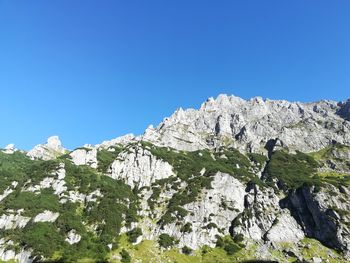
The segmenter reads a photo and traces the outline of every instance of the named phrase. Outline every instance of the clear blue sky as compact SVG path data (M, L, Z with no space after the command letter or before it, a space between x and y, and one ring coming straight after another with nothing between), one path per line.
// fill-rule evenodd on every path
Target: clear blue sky
M323 99L345 100L350 94L350 0L329 1L319 0L301 1L255 0L228 1L182 0L171 1L65 0L0 0L0 147L12 142L22 149L29 149L54 134L59 135L67 148L74 148L86 143L93 144L131 132L140 135L149 124L155 125L179 107L197 107L208 97L226 93L248 98L259 95L266 98L310 101Z

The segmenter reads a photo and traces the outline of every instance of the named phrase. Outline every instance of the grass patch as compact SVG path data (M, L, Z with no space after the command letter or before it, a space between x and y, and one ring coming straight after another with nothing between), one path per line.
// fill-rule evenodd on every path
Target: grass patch
M339 186L343 185L350 186L350 174L348 173L341 173L333 171L328 171L326 172L318 172L318 176L324 181L331 184L339 187Z

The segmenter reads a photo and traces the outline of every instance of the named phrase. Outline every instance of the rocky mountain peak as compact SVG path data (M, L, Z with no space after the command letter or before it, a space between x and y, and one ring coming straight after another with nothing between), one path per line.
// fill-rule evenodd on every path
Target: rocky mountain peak
M143 136L143 140L147 140L157 145L168 146L181 150L187 150L191 151L206 148L213 148L225 145L230 145L243 151L254 152L264 152L265 145L269 140L278 138L287 147L293 150L312 151L320 149L335 141L346 144L350 144L350 124L343 121L349 116L350 102L339 104L333 101L322 101L309 103L293 102L282 100L273 100L257 97L247 100L238 97L221 94L216 99L210 98L197 109L177 110L171 117L165 118L161 124L154 129L148 129Z
M55 150L59 150L58 151L62 149L62 144L58 136L52 136L47 139L47 147Z
M37 145L31 150L27 153L27 157L28 156L32 159L40 159L47 160L54 159L59 155L64 154L67 150L63 147L61 142L58 136L52 136L47 139L47 143L45 144L41 144Z
M12 143L10 144L9 144L1 151L7 154L12 154L16 151L18 150L16 149L14 144Z
M226 109L238 107L243 104L245 100L239 97L232 95L231 96L224 94L219 94L215 100L213 97L208 98L201 106L200 109L202 111L209 111L221 109L226 108Z

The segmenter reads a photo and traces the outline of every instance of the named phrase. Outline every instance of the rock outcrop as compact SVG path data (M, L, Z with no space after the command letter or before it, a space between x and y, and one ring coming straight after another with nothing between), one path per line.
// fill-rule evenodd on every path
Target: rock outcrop
M9 144L4 148L3 152L7 154L12 154L16 151L18 150L16 149L14 144Z
M86 148L80 148L73 151L69 154L71 157L74 164L79 165L88 165L92 167L93 168L97 168L97 149L95 148L90 148L92 149Z
M33 221L36 222L55 222L59 215L59 213L46 210L44 212L40 213L34 217Z
M116 160L112 163L109 174L112 178L116 179L120 179L124 180L124 181L133 188L136 184L139 187L150 186L154 182L159 179L167 178L174 175L173 169L171 165L164 161L152 155L150 151L138 146L133 147L127 149L129 150L123 152L119 154Z
M0 217L0 229L4 229L6 230L25 227L31 218L20 215L20 211L19 213L13 214L2 214Z
M11 240L7 241L5 239L1 238L0 241L0 260L6 261L13 260L14 260L20 263L31 263L34 261L32 260L30 251L25 251L27 250L22 249L19 251L14 251L13 249L9 249L6 247L13 245L13 243Z
M319 192L312 188L304 187L298 189L288 195L285 199L281 200L281 206L289 209L294 217L302 228L306 236L318 239L319 240L326 245L349 253L350 243L350 232L348 227L349 215L345 211L349 211L350 207L350 203L348 199L348 190L343 191L345 194L341 193L338 189L332 186L327 186L327 188Z
M64 154L67 150L63 147L61 141L60 141L58 136L52 136L47 139L47 143L45 144L40 144L36 146L26 154L32 159L38 159L49 160L54 159L60 155Z
M78 243L81 239L81 235L80 235L76 232L77 231L73 229L68 232L67 237L65 240L67 242L72 245Z
M217 239L217 235L228 235L230 226L232 221L238 214L244 210L244 201L245 187L241 182L229 175L219 172L214 177L214 179L211 184L212 188L203 192L199 200L188 204L183 207L190 213L183 219L183 224L190 223L192 231L189 233L182 233L181 227L177 226L177 222L166 226L164 228L161 232L167 233L179 239L179 246L181 247L186 246L195 249L204 245L214 247Z

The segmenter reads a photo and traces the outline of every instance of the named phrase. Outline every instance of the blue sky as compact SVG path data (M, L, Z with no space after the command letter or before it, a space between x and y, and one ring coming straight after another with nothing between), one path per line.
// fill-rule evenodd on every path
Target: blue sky
M179 107L198 107L206 98L223 93L232 94L245 98L260 96L265 98L310 101L322 99L344 100L349 97L350 75L350 0L326 1L322 0L298 1L256 0L200 1L192 0L160 1L106 0L102 1L80 0L38 0L34 1L0 0L0 116L1 120L0 147L12 142L22 149L29 149L54 134L59 135L67 148L74 148L89 142L93 144L131 132L140 135L149 124L157 124Z

